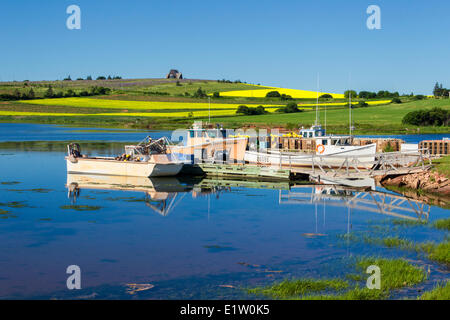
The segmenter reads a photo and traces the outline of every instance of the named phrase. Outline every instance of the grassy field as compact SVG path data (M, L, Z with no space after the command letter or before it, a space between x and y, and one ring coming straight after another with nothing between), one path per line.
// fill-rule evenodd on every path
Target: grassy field
M410 125L403 125L401 121L408 112L421 109L430 109L434 107L440 107L446 109L450 109L450 100L437 100L432 99L428 100L416 101L399 104L392 104L377 106L371 106L363 108L354 108L352 114L355 127L355 133L401 133L406 134L411 133L425 133L450 132L450 127L418 127ZM259 126L272 125L276 126L290 123L302 126L310 126L315 120L315 111L304 112L291 114L272 114L256 116L242 116L230 118L217 118L213 121L224 123L230 126L254 125ZM327 127L335 132L348 132L349 120L349 113L347 108L342 109L337 109L327 110L326 114L327 122ZM320 120L324 125L325 115L325 109L321 107L320 114Z
M446 156L439 159L433 160L434 168L434 170L450 179L450 156Z
M0 93L27 93L32 87L36 97L42 97L50 84L55 92L67 93L70 88L79 94L81 90L88 90L94 86L108 87L112 90L110 94L101 96L59 98L10 101L0 101L0 122L30 122L129 128L168 128L187 127L196 119L208 120L209 114L208 98L195 98L191 95L201 88L207 95L218 91L223 93L252 90L265 90L269 87L240 83L229 83L207 80L197 80L185 79L178 82L172 79L125 79L119 80L14 82L0 83ZM298 103L303 112L287 114L272 112L281 106L286 105L289 101L278 98L246 97L231 97L211 98L211 122L222 123L227 127L257 126L255 127L282 126L292 128L311 125L315 119L315 99L307 98L290 100ZM407 102L409 98L401 98L406 102L401 104L391 104L389 100L371 100L368 107L354 107L353 116L356 134L426 133L441 132L449 132L448 127L418 127L402 125L401 120L410 111L435 107L450 108L450 100L437 100L433 99ZM320 117L321 123L325 124L325 107L327 128L334 133L348 132L348 113L347 102L342 99L321 100ZM236 115L235 111L239 105L255 106L262 105L271 113L264 115L244 116Z
M129 109L136 110L145 110L149 111L160 110L202 110L211 108L211 110L236 110L239 104L229 103L213 103L209 104L208 102L174 102L152 101L137 101L117 100L103 99L81 98L59 98L57 99L43 99L19 101L21 103L46 106L63 106L85 108L117 109L125 110ZM278 108L283 105L264 104L264 108ZM258 104L248 106L256 107Z
M212 80L186 79L179 80L171 79L120 79L116 80L87 80L65 81L28 81L0 82L0 94L8 93L10 94L17 90L22 94L27 93L32 88L35 93L36 97L42 97L50 85L55 93L60 92L66 93L69 89L78 92L89 89L95 86L109 88L114 94L118 94L131 96L154 95L177 96L186 96L186 92L190 95L194 94L200 88L207 93L247 90L265 90L267 87L260 86L242 83L225 83ZM240 97L239 100L245 99Z
M272 87L270 89L258 88L260 89L242 90L234 91L220 92L220 96L233 97L250 97L265 98L266 94L272 91L277 91L281 94L289 95L293 98L308 99L315 99L319 96L326 94L330 94L334 98L341 99L345 98L343 94L329 93L320 92L303 90L292 89Z

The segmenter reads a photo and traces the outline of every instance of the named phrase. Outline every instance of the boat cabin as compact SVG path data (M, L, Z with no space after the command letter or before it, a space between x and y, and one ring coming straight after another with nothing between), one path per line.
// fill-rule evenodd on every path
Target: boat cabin
M340 136L326 135L326 131L319 125L314 125L310 127L312 128L306 129L302 128L300 131L300 136L304 139L311 139L315 140L317 146L321 144L325 146L330 145L342 146L347 145L352 145L352 136Z
M302 129L300 131L300 135L304 138L313 138L325 136L325 129L321 129L323 128L319 125L314 125L309 129L304 129L302 126Z
M213 141L217 139L227 139L231 133L230 131L222 128L207 129L195 127L187 130L187 136L184 145L189 146L197 145L207 143Z

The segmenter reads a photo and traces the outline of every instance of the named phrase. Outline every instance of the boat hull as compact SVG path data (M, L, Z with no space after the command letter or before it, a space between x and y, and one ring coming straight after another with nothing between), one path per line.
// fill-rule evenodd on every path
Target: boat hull
M161 163L143 162L121 161L110 159L82 158L70 159L66 156L67 170L68 173L81 173L85 174L108 175L122 176L145 177L160 177L175 176L181 171L183 164L181 163Z
M352 162L352 166L355 166L359 168L371 168L375 162L376 144L370 144L372 145L360 146L353 146L337 147L333 150L326 150L330 152L322 155L312 154L301 154L290 152L276 152L264 153L252 151L246 151L245 156L245 162L252 163L285 167L313 167L324 166L338 168L342 166L347 159Z

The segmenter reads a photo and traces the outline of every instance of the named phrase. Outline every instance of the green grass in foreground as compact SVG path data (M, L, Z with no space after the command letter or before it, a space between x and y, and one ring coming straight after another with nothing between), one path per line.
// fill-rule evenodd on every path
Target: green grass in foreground
M411 264L403 259L391 259L381 258L365 257L357 260L357 265L363 273L371 265L375 265L379 267L381 271L381 291L387 291L417 284L422 282L427 278L424 270Z
M381 289L370 289L356 285L352 289L345 291L350 286L348 282L340 279L298 279L288 280L265 287L259 287L247 290L251 294L260 294L271 298L282 299L324 300L376 300L388 298L393 290L409 286L412 286L422 282L426 279L426 275L423 270L402 259L390 259L374 257L362 257L357 260L356 265L364 280L368 276L365 272L368 266L375 265L379 267L381 271Z
M449 265L450 265L450 241L447 240L433 247L431 251L428 256L430 259L435 261Z
M328 279L324 280L320 279L297 279L293 280L285 280L281 282L268 287L260 287L248 290L249 293L258 294L274 298L294 298L299 295L302 296L309 293L317 293L323 291L339 291L345 289L349 286L349 283L346 281L338 279Z
M448 238L440 243L429 242L431 241L417 243L408 239L401 238L397 236L375 237L364 234L360 235L354 233L340 236L341 239L367 243L368 244L384 246L388 248L398 248L404 250L416 251L416 252L425 254L429 259L443 264L450 265L450 241Z
M439 159L433 160L434 167L433 169L439 173L442 174L448 178L450 178L450 156L446 156Z
M421 300L450 300L450 281L445 282L447 283L438 284L433 290L426 292L421 296L418 298Z

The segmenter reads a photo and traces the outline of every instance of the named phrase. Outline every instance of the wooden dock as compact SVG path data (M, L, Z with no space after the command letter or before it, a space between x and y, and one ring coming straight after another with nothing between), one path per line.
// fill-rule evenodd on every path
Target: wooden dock
M396 175L400 175L424 172L430 169L431 165L430 157L428 157L420 152L400 152L378 153L375 156L375 161L368 163L360 163L359 158L368 156L341 156L342 160L336 164L336 159L340 156L333 156L333 164L327 163L325 156L315 155L311 155L311 166L300 167L296 167L288 165L247 164L225 163L210 162L188 165L183 169L183 173L189 174L204 175L214 177L227 177L245 179L262 179L271 181L306 180L310 180L318 182L341 184L352 186L370 186L370 182L377 176Z
M277 181L280 180L290 180L292 176L290 169L266 166L262 166L245 164L210 163L209 163L200 163L192 165L188 165L183 169L182 173L203 175L215 177L224 177L247 178L271 180Z

